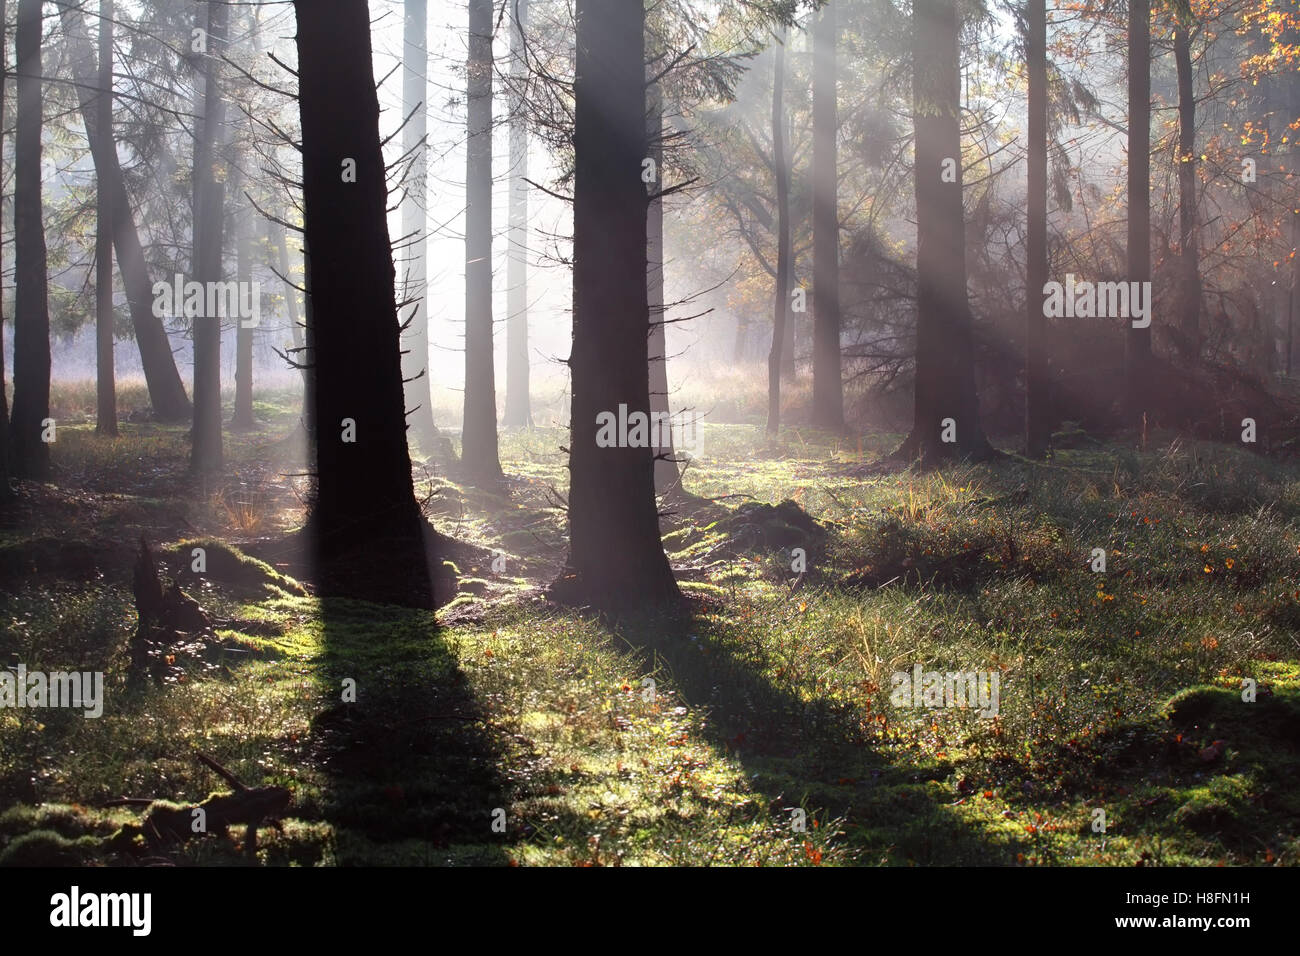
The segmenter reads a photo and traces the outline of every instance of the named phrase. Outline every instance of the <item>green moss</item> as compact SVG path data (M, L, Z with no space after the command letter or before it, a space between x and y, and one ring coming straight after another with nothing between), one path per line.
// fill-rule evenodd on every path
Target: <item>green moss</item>
M168 549L175 566L183 575L192 569L193 549L204 548L206 569L201 576L231 586L260 590L268 594L277 591L292 595L303 596L306 592L300 583L280 573L264 562L247 555L227 543L211 538L185 539Z
M98 847L98 841L92 837L83 837L73 840L51 830L36 830L22 835L11 841L0 854L0 867L65 867L82 865Z

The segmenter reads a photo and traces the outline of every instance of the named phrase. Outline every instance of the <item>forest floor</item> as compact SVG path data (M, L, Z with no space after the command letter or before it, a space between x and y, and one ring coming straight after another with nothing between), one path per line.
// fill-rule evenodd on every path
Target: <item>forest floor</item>
M1148 452L1089 443L1036 465L1017 459L922 474L877 464L901 436L874 435L850 442L791 427L771 442L753 425L708 425L685 484L699 500L664 518L664 543L692 610L681 615L603 622L543 599L564 555L564 434L554 427L501 433L506 488L479 492L416 463L417 489L437 530L467 544L458 594L435 614L312 596L310 586L248 556L301 522L304 482L293 408L267 398L256 430L228 436L226 478L202 485L186 476L186 428L127 422L119 439L99 438L66 389L53 456L56 484L23 484L18 505L0 518L0 665L104 672L105 705L98 719L67 710L0 709L0 862L316 865L405 864L1071 865L1300 864L1300 469L1228 447L1153 438ZM115 797L152 797L192 806L226 785L193 757L206 752L250 785L284 785L294 796L279 828L262 827L250 847L244 829L158 846L112 836L141 821L144 807L102 807ZM209 571L186 589L225 624L181 639L141 669L133 660L132 562L142 534L176 575L203 546ZM895 673L993 671L1000 677L997 715L891 701ZM1106 571L1092 571L1093 548L1105 549Z

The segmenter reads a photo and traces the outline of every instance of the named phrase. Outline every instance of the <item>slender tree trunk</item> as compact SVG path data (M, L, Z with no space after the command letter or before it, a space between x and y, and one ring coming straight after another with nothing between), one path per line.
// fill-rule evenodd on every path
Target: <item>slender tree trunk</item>
M960 137L959 19L954 0L913 0L915 48L913 62L913 97L915 117L915 186L917 221L917 337L913 432L896 454L928 463L957 457L984 458L992 454L980 421L974 374L972 320L967 298ZM944 176L946 166L953 175Z
M194 154L193 272L195 281L207 288L207 283L221 281L224 228L224 183L216 180L213 167L218 160L216 153L224 119L224 104L219 86L218 63L226 40L229 6L219 0L209 0L204 68L202 123ZM190 467L193 472L203 474L220 471L223 461L220 368L221 336L221 316L209 312L206 307L192 319L194 350L194 405Z
M10 483L10 459L9 410L5 377L3 342L4 326L3 299L0 295L0 502L8 500L12 493ZM7 74L7 0L0 0L0 79ZM3 147L3 131L6 127L5 83L0 81L0 161L5 154ZM3 230L0 228L0 262L4 261L3 244ZM3 169L0 167L0 181L3 181Z
M1150 83L1149 0L1130 0L1128 18L1128 196L1127 277L1130 282L1149 282L1151 278L1150 243L1149 155L1150 149ZM1149 381L1152 352L1150 328L1134 328L1130 322L1126 332L1125 367L1127 416L1131 426L1142 430L1149 408Z
M777 39L774 54L774 82L772 108L773 159L775 173L778 214L777 227L778 252L774 298L774 324L772 345L768 361L769 410L766 430L769 435L777 436L780 426L780 386L783 350L792 348L792 343L787 345L787 328L790 305L789 297L791 244L789 217L789 191L785 141L785 126L783 104L783 91L785 80L785 38L783 29Z
M466 254L466 335L462 462L468 479L478 484L491 484L502 478L498 455L494 374L492 295L492 212L491 208L492 162L491 126L492 114L492 69L493 0L469 0L467 197Z
M41 156L42 102L42 0L19 0L16 39L17 101L14 212L16 303L14 341L14 396L11 432L14 472L23 477L45 479L50 474L49 445L43 438L48 424L51 370L45 239L43 234Z
M235 321L236 336L235 400L231 423L233 429L246 430L255 427L253 411L253 351L255 327L245 324L245 318L241 315ZM247 188L236 172L241 185L233 189L236 242L236 276L240 289L250 289L250 296L260 296L260 290L252 288L252 255L253 227L256 211L248 197L243 194ZM246 11L245 28L254 39L254 50L260 54L259 21L256 10L250 8ZM241 144L236 164L241 168L247 159L248 148ZM251 122L244 127L244 133L251 139L254 131Z
M71 0L63 0L59 6L76 79L79 107L90 143L98 187L109 191L117 266L122 279L153 412L160 421L179 422L190 419L192 409L174 359L170 341L161 319L153 313L153 288L116 148L101 149L96 94L98 79L90 64L94 61L94 51L82 16Z
M797 327L801 319L795 317L804 313L794 313L787 297L785 328L782 345L781 376L786 383L794 383L797 379L798 368L796 359L798 339ZM794 273L794 265L792 261L786 279L787 296L794 289L800 286L800 281ZM784 174L788 183L792 171L787 164ZM787 147L791 140L787 131L785 140ZM790 256L793 260L793 251Z
M527 260L528 238L528 199L526 179L528 175L528 133L524 102L521 91L527 75L524 53L528 0L514 0L514 29L512 33L510 128L509 142L510 162L510 184L507 273L507 298L506 395L503 425L507 427L532 427L528 341Z
M813 225L814 239L813 422L815 426L839 432L844 429L843 395L840 336L839 253L837 137L836 6L830 2L815 20L813 36L813 124Z
M1180 242L1178 312L1181 334L1177 339L1183 358L1191 362L1199 357L1201 345L1200 316L1202 294L1199 270L1199 246L1197 224L1195 125L1195 103L1188 18L1179 17L1173 38L1178 84L1179 137L1176 158L1178 166Z
M236 322L236 346L235 401L231 424L234 429L246 430L255 427L253 412L253 349L255 328L246 325L241 316ZM251 230L255 211L247 201L241 198L240 190L236 190L236 275L241 288L247 288L251 283Z
M1300 320L1300 286L1300 210L1293 210L1292 222L1293 230L1293 247L1292 272L1288 298L1288 308L1286 374L1289 379L1292 373L1293 353L1293 335L1295 323Z
M403 129L403 152L410 156L410 167L406 180L407 196L402 205L402 227L406 278L406 298L411 304L404 344L403 370L411 436L424 449L432 449L437 430L433 418L428 356L429 351L427 277L426 191L427 187L427 93L428 89L427 0L405 0L403 59L403 116L409 117Z
M642 0L576 0L577 48L575 101L573 346L570 359L572 406L571 415L568 561L551 591L560 600L610 609L677 599L681 597L660 540L654 488L653 452L648 443L600 441L599 420L628 416L649 414L647 258L647 199L640 172L646 155L645 12Z
M647 186L651 196L647 215L647 287L650 325L649 334L649 380L652 421L655 415L662 415L661 421L669 421L670 403L668 395L664 279L663 199L659 194L663 188L662 88L657 82L648 87L647 96L648 107L647 118L648 156L653 162L656 173L655 181ZM655 487L657 495L670 496L680 491L682 474L675 453L671 428L658 428L651 437L659 442L654 446L655 460ZM653 73L658 67L652 63L648 70Z
M422 519L414 494L407 440L394 269L386 218L387 188L379 131L379 107L372 70L369 9L366 0L336 0L324 11L315 0L295 0L303 161L303 189L312 311L307 331L315 370L316 482L307 524L316 550L322 592L429 608L434 598Z
M1047 224L1048 181L1047 114L1048 110L1046 0L1027 0L1028 144L1026 309L1026 455L1032 459L1044 459L1050 441L1051 415L1046 349L1046 322L1042 295L1048 279Z
M118 435L115 383L112 237L113 233L112 210L108 189L97 178L95 267L96 277L97 433L112 436ZM98 120L99 149L103 152L115 149L112 126L113 68L113 0L100 0Z

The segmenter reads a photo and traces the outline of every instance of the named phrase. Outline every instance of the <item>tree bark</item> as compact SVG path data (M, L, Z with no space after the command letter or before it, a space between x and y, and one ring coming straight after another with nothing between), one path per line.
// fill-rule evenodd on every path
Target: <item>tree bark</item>
M1130 282L1149 282L1151 278L1150 241L1149 154L1150 150L1150 79L1149 0L1130 0L1128 18L1128 190L1127 277ZM1130 426L1144 429L1149 403L1149 383L1152 352L1150 328L1133 328L1130 322L1125 334L1125 357L1126 413Z
M469 0L469 22L466 264L465 367L462 462L466 477L476 484L492 484L502 479L497 440L492 314L492 212L491 208L492 162L491 126L492 114L492 69L493 0Z
M108 189L113 223L113 243L154 415L164 422L183 422L191 417L192 409L175 362L169 338L162 321L153 311L153 293L144 252L137 229L115 143L100 137L96 101L97 76L90 66L94 59L90 38L80 13L68 0L59 7L75 75L79 107L89 140L99 189ZM111 149L101 149L100 144L107 141Z
M97 176L95 269L96 279L96 309L97 433L112 436L118 435L115 383L112 237L113 233L112 208L108 190ZM99 150L103 153L115 149L112 126L113 68L113 0L100 0L98 123Z
M967 298L960 137L959 19L954 0L914 0L913 98L915 117L915 188L917 224L917 333L913 430L896 455L919 459L925 464L957 458L986 458L992 454L981 425L974 376L972 319Z
M17 111L15 142L15 183L14 204L15 266L14 394L11 433L14 472L19 476L37 479L50 477L49 445L42 440L49 414L51 369L46 250L42 213L41 139L42 121L42 0L19 0L16 37Z
M513 0L514 26L511 44L511 80L514 85L511 97L509 146L510 162L510 192L508 218L506 391L503 422L504 427L532 427L528 341L528 273L527 260L528 238L528 199L526 179L528 175L528 137L526 105L520 92L527 73L524 57L525 33L529 0Z
M1195 137L1195 102L1188 19L1175 14L1178 18L1173 39L1178 88L1179 136L1176 157L1178 171L1180 244L1178 305L1177 312L1181 334L1176 338L1183 360L1193 361L1199 357L1201 345L1200 317L1202 293L1199 271L1199 246L1197 220L1197 187Z
M1028 81L1028 158L1026 292L1026 455L1039 461L1045 457L1050 440L1051 414L1046 349L1046 318L1044 312L1043 289L1048 280L1047 223L1048 184L1047 119L1048 106L1046 0L1028 0L1026 46Z
M575 105L573 344L570 360L572 405L571 410L569 517L570 542L567 564L551 590L559 600L611 609L676 600L681 596L659 538L652 449L648 446L602 447L597 444L597 415L649 414L647 258L647 199L640 172L646 155L645 12L642 0L576 0L577 46Z
M778 212L776 224L778 247L774 299L774 323L772 344L768 361L768 379L769 405L766 431L770 436L777 436L780 425L780 383L783 365L783 351L792 351L792 342L787 343L787 328L790 305L789 297L791 242L789 218L789 190L785 143L785 126L783 104L783 91L785 79L785 37L783 29L777 39L774 54L774 79L772 109L773 161Z
M406 180L407 195L402 205L402 225L406 279L406 299L411 303L404 343L403 368L410 434L421 447L431 449L437 432L433 418L428 356L429 348L427 286L427 237L426 228L428 75L427 22L427 0L404 0L403 78L403 152L411 158Z
M234 429L246 430L255 427L253 412L253 361L254 327L246 326L242 316L236 320L236 345L235 400L231 424ZM236 276L242 288L251 284L251 230L255 211L246 199L239 199L240 191L236 190L237 201L235 205L236 223Z
M647 186L650 196L647 219L647 287L649 311L649 384L651 415L662 415L666 421L670 413L666 367L667 356L666 343L664 274L663 200L659 194L663 188L662 88L657 82L648 87L647 100L648 104L647 119L648 156L653 162L657 178ZM675 453L671 428L661 429L651 437L659 441L654 447L655 461L655 487L657 495L668 496L680 491L682 474ZM657 68L653 63L648 70L653 71Z
M320 592L431 608L434 598L422 518L415 498L407 442L394 269L386 219L387 187L379 131L379 107L372 69L369 10L366 0L336 0L325 12L315 0L295 0L303 165L303 189L312 311L307 333L315 372L316 480L307 525L316 552ZM349 162L355 163L355 177L345 176Z
M816 20L813 35L813 230L814 234L813 425L837 432L844 430L843 392L841 368L840 329L838 193L837 147L837 89L836 56L837 29L835 4L825 6Z
M219 160L216 152L224 118L224 103L219 86L218 62L226 39L229 7L219 0L209 0L204 68L202 121L194 153L193 280L207 288L207 283L221 281L224 228L224 183L217 180L213 167ZM220 367L221 335L221 316L208 313L206 306L192 320L194 349L193 422L191 437L191 471L198 475L220 471L223 462Z
M0 295L0 502L8 500L12 493L10 483L10 462L9 409L5 378L3 339L4 328L3 297ZM7 74L7 0L0 0L0 78ZM0 82L0 160L4 157L3 140L3 131L6 127L5 83ZM3 230L0 230L0 262L3 262ZM3 168L0 162L0 181L3 181Z

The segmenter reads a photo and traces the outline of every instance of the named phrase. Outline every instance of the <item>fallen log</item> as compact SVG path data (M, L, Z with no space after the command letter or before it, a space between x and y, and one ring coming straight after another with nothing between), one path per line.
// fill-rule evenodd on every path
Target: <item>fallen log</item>
M257 827L266 822L278 827L280 818L292 802L292 793L287 788L276 786L248 787L232 773L206 754L196 753L197 759L218 774L234 788L232 792L214 792L198 805L187 805L165 800L142 798L124 798L107 802L103 806L149 806L148 812L140 825L127 824L105 841L110 849L129 851L135 849L139 835L153 849L172 844L183 844L195 836L211 833L224 836L231 826L246 825L245 848L250 854L255 851Z

